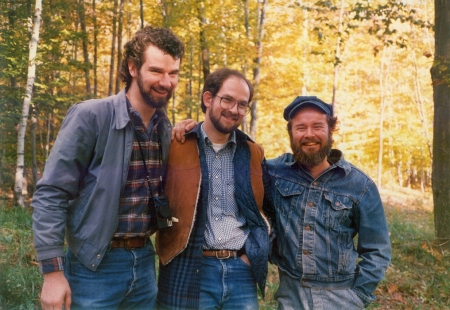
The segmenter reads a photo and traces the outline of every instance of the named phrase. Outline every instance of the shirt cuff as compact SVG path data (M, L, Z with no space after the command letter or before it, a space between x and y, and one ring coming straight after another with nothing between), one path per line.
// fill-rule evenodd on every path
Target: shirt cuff
M39 270L41 274L45 274L47 273L59 271L63 271L64 269L64 257L56 257L54 258L46 259L38 262L39 266Z

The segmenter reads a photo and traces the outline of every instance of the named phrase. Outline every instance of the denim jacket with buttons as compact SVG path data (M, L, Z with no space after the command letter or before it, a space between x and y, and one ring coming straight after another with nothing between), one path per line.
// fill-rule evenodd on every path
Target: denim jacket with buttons
M315 179L295 161L292 154L285 154L275 159L267 161L270 178L271 196L276 212L275 228L276 236L272 246L271 261L292 277L298 278L302 286L326 289L345 289L350 288L359 296L366 306L375 299L373 293L378 284L383 278L391 258L390 240L383 207L379 193L373 181L359 169L344 160L341 152L334 149L328 159L332 165Z

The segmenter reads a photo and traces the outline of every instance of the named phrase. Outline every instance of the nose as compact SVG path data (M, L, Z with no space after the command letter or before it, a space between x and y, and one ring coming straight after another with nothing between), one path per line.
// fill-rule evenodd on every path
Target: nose
M229 111L235 114L238 114L238 105L237 100L234 105L230 108L229 107Z
M305 131L304 137L305 136L306 137L309 137L314 136L313 129L311 127L307 127Z
M170 88L171 87L171 83L170 76L167 74L162 74L161 78L159 82L159 85L166 88Z

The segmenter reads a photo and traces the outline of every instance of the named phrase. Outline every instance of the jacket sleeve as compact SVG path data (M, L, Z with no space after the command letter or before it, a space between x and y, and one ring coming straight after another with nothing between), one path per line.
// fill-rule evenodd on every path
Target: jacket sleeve
M51 258L64 256L63 246L65 228L69 210L69 202L77 197L80 187L84 187L90 181L85 178L95 144L97 134L95 118L92 113L85 106L75 105L68 112L59 132L49 157L46 163L43 175L39 181L32 201L34 242L38 261Z
M376 187L373 181L369 179L366 185L366 189L360 200L355 218L356 225L358 230L358 242L357 251L361 259L358 265L358 274L355 280L353 288L355 292L362 300L366 306L375 299L373 293L379 283L384 277L391 259L391 247L388 229L384 211L380 196Z
M272 193L271 176L269 172L269 168L265 157L262 163L263 171L264 195L263 207L263 211L265 215L268 219L271 227L269 238L270 245L269 260L273 265L275 262L273 258L274 253L276 246L276 234L277 236L276 227L276 213Z

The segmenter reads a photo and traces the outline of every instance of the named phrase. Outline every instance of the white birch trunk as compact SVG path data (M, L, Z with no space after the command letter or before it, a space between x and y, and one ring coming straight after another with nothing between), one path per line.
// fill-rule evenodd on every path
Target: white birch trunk
M26 207L22 191L23 189L24 167L24 150L26 129L33 88L35 78L36 66L35 59L37 52L37 47L39 36L41 18L42 8L42 0L36 0L35 9L35 18L30 45L28 69L27 82L26 91L23 104L21 124L19 124L17 150L17 165L16 170L14 191L15 193L16 204L22 208Z

